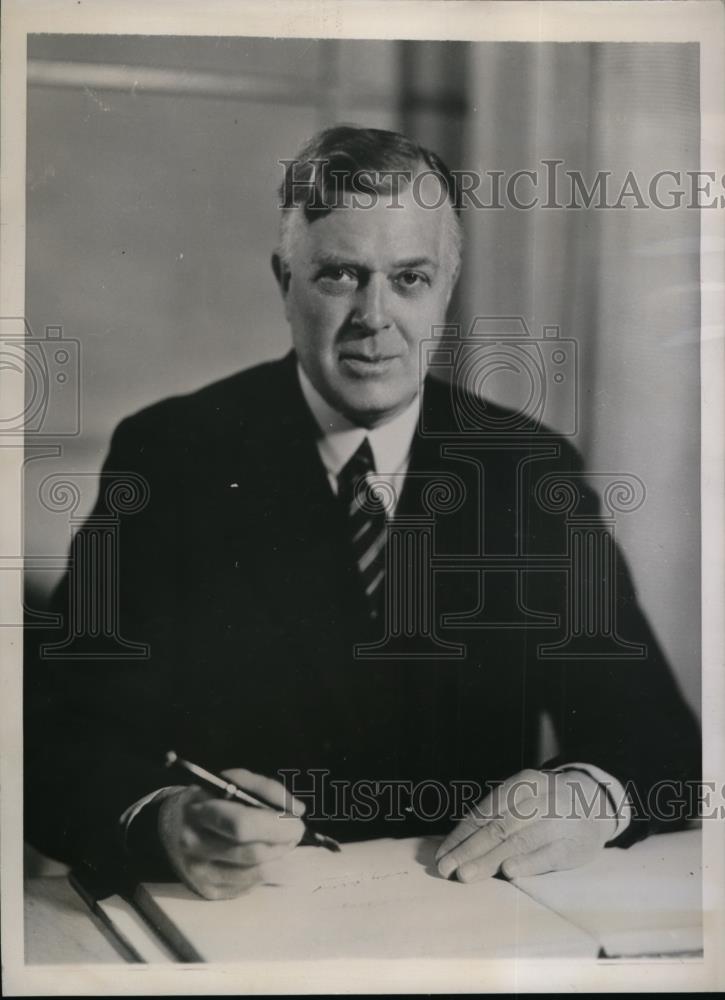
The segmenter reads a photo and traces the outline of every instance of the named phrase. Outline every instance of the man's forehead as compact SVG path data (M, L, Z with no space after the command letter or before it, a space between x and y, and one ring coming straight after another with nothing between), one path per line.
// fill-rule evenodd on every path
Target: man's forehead
M324 216L304 223L304 243L306 252L312 256L335 254L349 255L373 250L411 258L428 257L435 261L440 258L446 227L446 213L453 212L449 203L428 208L408 190L394 201L383 191L373 203L360 197L357 204L350 200L342 207L334 208Z
M393 211L400 211L405 208L413 209L417 207L429 210L442 207L449 202L447 191L440 176L430 169L420 169L416 171L402 171L398 174L377 174L373 172L361 172L359 179L350 187L345 186L327 193L328 203L340 208L362 208L369 211L371 207L386 207Z

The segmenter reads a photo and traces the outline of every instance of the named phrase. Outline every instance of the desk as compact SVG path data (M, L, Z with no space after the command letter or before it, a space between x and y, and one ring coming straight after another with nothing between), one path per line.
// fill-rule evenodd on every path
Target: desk
M25 882L24 908L25 920L25 964L72 964L119 963L127 960L127 955L93 917L88 908L63 874L30 879Z
M605 925L604 930L611 935L613 929L636 929L636 919L632 919L638 898L651 905L654 870L652 860L661 867L665 858L672 860L666 869L664 896L671 911L683 900L689 911L693 911L693 882L699 883L698 857L701 834L698 829L684 833L659 835L624 852L615 848L603 853L597 861L574 871L538 877L540 882L528 878L520 888L577 926L590 931L586 918L577 913L576 905L593 897L593 880L600 876L603 865L609 864L614 875L626 876L627 883L619 898L626 908L629 899L626 926L617 918L614 927ZM29 879L26 885L25 910L26 964L113 963L132 960L132 956L110 938L110 934L90 912L64 876ZM606 891L602 891L601 898L606 907L617 895L613 881L607 877ZM139 951L148 955L160 954L157 944Z

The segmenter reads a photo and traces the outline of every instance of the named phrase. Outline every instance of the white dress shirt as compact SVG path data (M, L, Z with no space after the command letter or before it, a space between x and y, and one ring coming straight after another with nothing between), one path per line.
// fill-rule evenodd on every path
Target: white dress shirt
M338 494L338 476L367 436L370 443L376 468L375 478L391 487L391 495L397 499L385 509L388 516L393 515L409 461L410 451L420 412L420 398L417 394L407 408L387 422L375 428L367 429L354 424L328 404L312 384L302 369L298 364L297 372L302 392L320 430L317 446L333 492Z

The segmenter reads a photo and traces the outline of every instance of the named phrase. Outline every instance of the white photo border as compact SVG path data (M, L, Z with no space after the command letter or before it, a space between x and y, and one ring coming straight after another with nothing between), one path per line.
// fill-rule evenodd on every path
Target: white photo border
M701 169L725 172L725 9L719 0L557 2L478 0L176 0L5 0L2 13L1 257L0 316L25 316L25 195L26 37L38 33L438 39L533 41L602 41L697 42L701 48ZM725 986L725 860L723 819L703 823L703 908L705 947L703 960L664 959L623 961L565 960L351 961L252 963L242 965L164 966L98 965L24 966L22 901L22 637L20 628L0 627L1 790L0 853L4 988L6 995L85 995L403 992L435 992L709 991ZM703 707L704 779L725 785L725 715L723 533L725 395L723 321L725 314L725 208L701 212L701 426ZM20 478L23 456L20 448L0 447L0 553L22 552ZM7 614L22 616L20 573L0 573L0 600ZM0 371L0 405L17 414L19 401L3 391Z

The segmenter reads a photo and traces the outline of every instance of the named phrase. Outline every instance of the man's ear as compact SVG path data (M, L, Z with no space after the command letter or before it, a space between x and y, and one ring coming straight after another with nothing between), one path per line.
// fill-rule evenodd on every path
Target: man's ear
M279 253L273 252L271 259L271 264L274 275L280 289L283 298L286 298L289 286L290 276L290 271L288 266L282 259Z

